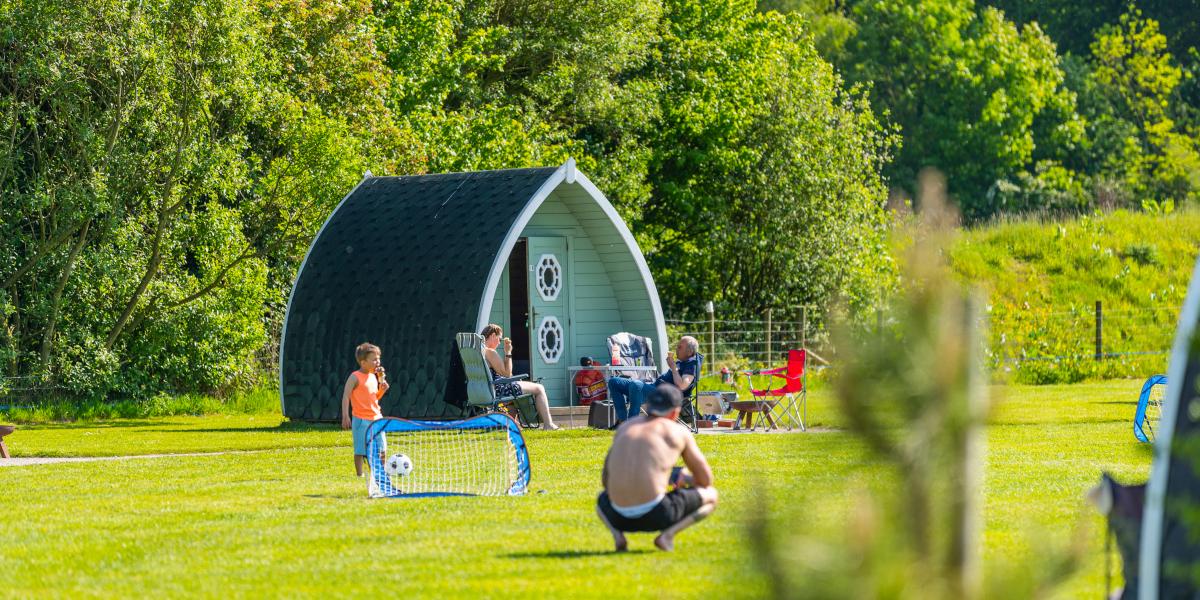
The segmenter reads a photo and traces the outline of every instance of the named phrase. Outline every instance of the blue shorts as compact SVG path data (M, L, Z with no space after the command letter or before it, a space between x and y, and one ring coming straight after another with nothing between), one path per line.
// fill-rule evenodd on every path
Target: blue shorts
M376 421L361 419L357 417L352 417L352 428L351 426L353 440L354 452L355 456L366 456L368 440L366 439L368 427ZM386 453L386 441L382 452Z

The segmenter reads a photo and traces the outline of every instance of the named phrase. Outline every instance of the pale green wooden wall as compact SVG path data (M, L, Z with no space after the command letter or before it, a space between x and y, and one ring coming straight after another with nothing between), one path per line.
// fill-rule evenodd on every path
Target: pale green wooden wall
M570 286L568 290L569 331L564 357L553 372L533 374L542 378L553 406L566 406L571 389L566 367L578 365L579 357L588 356L607 362L608 354L605 342L607 336L622 330L652 338L656 336L652 304L633 257L615 227L595 201L580 185L561 185L540 207L522 233L521 237L564 236L568 241L568 265ZM502 325L508 332L508 275L507 267L492 303L491 321ZM655 340L656 360L661 364L661 340Z
M509 293L509 269L507 265L503 271L501 279L497 287L496 293L493 301L488 322L500 325L507 335L510 330Z

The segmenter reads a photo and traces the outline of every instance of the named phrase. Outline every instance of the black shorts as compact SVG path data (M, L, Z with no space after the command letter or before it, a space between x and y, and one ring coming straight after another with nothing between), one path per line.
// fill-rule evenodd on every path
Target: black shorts
M698 510L702 504L700 492L692 488L681 488L667 493L659 504L647 513L635 519L624 517L613 508L606 491L602 492L597 499L598 506L610 524L618 530L628 532L643 532L662 531Z

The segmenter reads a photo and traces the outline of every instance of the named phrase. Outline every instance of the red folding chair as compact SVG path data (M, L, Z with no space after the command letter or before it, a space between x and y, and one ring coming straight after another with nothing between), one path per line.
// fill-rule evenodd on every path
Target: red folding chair
M750 392L754 396L756 405L752 406L759 415L752 428L757 426L765 421L768 430L782 426L789 430L797 426L802 431L807 430L804 421L806 417L806 350L788 350L788 361L785 367L770 369L745 371L750 388ZM755 389L751 377L755 375L767 375L772 377L763 389ZM780 388L771 389L770 383L777 377L785 380Z

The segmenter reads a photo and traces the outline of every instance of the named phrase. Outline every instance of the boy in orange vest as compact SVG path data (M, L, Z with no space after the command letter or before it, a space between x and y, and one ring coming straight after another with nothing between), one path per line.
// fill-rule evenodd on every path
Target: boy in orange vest
M371 423L382 418L379 401L390 387L385 379L384 369L380 366L381 356L381 348L369 343L363 343L356 348L355 353L360 369L354 371L346 381L342 401L342 429L352 429L355 469L358 476L363 477L363 460L366 455L367 442L366 437L367 430Z

